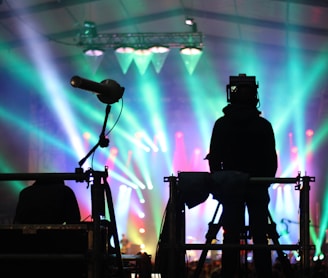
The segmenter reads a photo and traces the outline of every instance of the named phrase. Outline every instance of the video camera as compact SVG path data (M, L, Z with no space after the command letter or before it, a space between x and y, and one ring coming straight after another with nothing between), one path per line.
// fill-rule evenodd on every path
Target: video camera
M251 105L255 104L254 105L256 106L259 101L258 96L257 88L259 87L257 82L256 84L256 77L254 76L246 76L246 74L240 74L237 76L230 76L229 81L230 81L228 85L226 86L227 98L227 102L230 103L241 103Z

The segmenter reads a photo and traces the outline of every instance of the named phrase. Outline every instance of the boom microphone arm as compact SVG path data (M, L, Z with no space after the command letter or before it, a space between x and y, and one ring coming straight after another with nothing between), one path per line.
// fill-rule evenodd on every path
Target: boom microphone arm
M106 147L108 147L109 143L109 139L107 137L106 139L105 130L107 123L108 117L111 109L111 105L108 104L106 107L106 112L102 130L100 135L98 143L93 147L83 159L79 161L79 166L82 167L82 166L85 162L96 150L99 146L103 148Z

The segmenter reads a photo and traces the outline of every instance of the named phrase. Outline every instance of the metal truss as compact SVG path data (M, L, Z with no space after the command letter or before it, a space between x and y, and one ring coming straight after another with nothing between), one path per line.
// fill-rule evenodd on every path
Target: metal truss
M147 49L153 46L164 46L172 48L179 48L190 47L203 48L203 34L200 32L171 32L169 33L116 33L110 34L104 33L100 33L95 36L93 36L82 34L79 35L79 39L78 46L85 47L85 48L92 47L96 47L104 49L110 48L127 47L131 47L137 49Z

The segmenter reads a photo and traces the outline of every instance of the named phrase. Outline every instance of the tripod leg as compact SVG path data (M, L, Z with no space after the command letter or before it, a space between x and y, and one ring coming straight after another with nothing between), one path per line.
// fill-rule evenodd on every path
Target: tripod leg
M287 276L285 277L294 277L294 275L292 271L291 265L287 255L280 249L278 249L276 250L278 257L278 258L282 266L284 274ZM269 211L268 212L268 236L276 246L280 244L278 238L279 240L279 235L277 232L276 228L276 224L273 220Z
M112 223L113 232L114 246L118 271L118 274L120 278L124 276L123 269L123 265L120 247L120 244L118 236L116 221L114 210L114 206L113 205L111 192L109 186L107 182L105 182L105 189L107 198L109 214L110 215L110 219Z
M220 203L218 203L213 217L212 220L209 224L209 229L206 235L206 242L205 244L207 245L212 243L213 239L216 239L217 234L219 231L222 225L221 222L221 218L216 225L214 222L215 221L220 205ZM202 252L197 265L196 269L194 273L193 278L197 278L200 276L204 263L206 259L209 248L203 248Z

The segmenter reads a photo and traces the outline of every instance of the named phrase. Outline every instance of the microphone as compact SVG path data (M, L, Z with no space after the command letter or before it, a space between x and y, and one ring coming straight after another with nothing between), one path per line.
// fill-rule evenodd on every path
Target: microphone
M110 79L106 79L100 82L101 83L96 82L77 76L73 76L70 82L71 86L95 93L100 101L104 103L111 104L118 102L119 99L123 96L125 88L120 86L116 81Z

